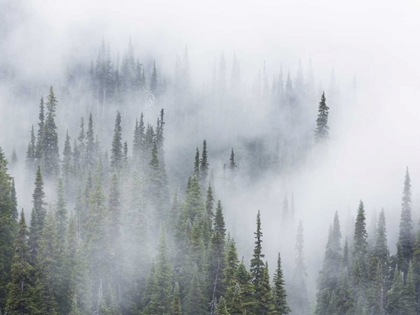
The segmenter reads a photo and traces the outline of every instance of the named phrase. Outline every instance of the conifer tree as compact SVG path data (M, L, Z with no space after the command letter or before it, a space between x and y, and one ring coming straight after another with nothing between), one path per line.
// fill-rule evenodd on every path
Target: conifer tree
M325 314L325 312L333 307L329 305L332 299L332 296L338 287L338 282L340 273L340 269L342 261L341 253L342 251L340 242L341 238L341 230L338 216L338 212L335 212L333 227L330 229L325 254L323 265L318 281L317 308L316 310L317 314Z
M156 96L158 93L158 87L157 76L156 63L154 60L153 66L151 78L150 85L150 91Z
M418 231L414 245L413 252L412 266L413 268L413 280L416 288L417 296L417 301L419 301L420 297L419 293L420 291L420 231Z
M16 238L11 269L11 279L7 286L7 299L6 314L17 315L28 314L36 314L37 312L34 303L33 288L32 284L33 280L31 277L33 268L30 263L30 256L27 242L28 236L28 232L23 211L22 209L19 225L19 230Z
M58 142L57 127L55 122L56 108L58 102L54 94L53 88L51 86L49 97L48 95L46 106L48 111L47 116L45 122L43 134L43 168L42 170L46 178L50 179L54 179L58 175L59 171L59 153Z
M202 156L200 162L200 179L203 186L207 181L209 167L207 151L207 144L205 139L203 142Z
M88 129L86 133L86 142L85 157L85 161L87 168L93 169L96 163L96 157L95 150L96 152L95 143L95 137L93 127L93 122L92 113L90 113L89 118L88 125Z
M267 315L272 313L274 310L273 298L272 291L270 283L268 265L267 261L264 268L262 279L260 287L259 298L257 306L257 314Z
M229 168L233 173L236 170L237 166L236 162L235 161L235 155L233 149L233 147L231 151L230 160Z
M226 264L225 241L225 232L226 234L225 224L223 216L221 203L219 199L217 206L214 221L213 235L211 241L208 268L209 266L209 288L210 298L212 301L216 301L223 295L225 291L223 270L225 269Z
M320 103L319 102L318 113L318 117L316 121L317 123L317 127L315 131L315 141L318 143L323 141L329 137L328 117L329 113L329 108L326 104L326 102L325 93L323 92Z
M77 139L79 142L79 146L80 154L83 155L84 155L85 151L85 146L86 146L85 142L86 136L84 128L84 119L85 118L81 117L80 124L80 129L79 134Z
M386 227L385 214L383 208L379 215L377 227L376 232L375 244L373 250L375 257L377 257L381 264L382 270L382 275L384 278L388 277L389 261L389 251L388 247Z
M64 189L63 184L61 179L59 179L57 190L56 211L55 213L56 217L57 226L58 234L58 241L60 242L61 246L64 246L65 241L65 237L67 230L67 226L68 220L67 215L66 202L64 196Z
M409 263L412 258L413 254L413 246L412 227L411 204L411 185L410 176L407 168L405 176L403 195L402 202L402 209L400 223L400 227L398 243L397 250L398 264L400 269L403 273L403 278L405 282L407 276Z
M41 97L40 105L39 118L38 128L37 135L37 140L36 144L35 153L36 162L38 166L42 164L44 145L43 143L44 139L44 127L45 123L44 104L43 97Z
M36 140L34 130L34 126L32 125L30 137L30 141L26 152L26 159L25 161L27 170L32 173L34 170L36 155L35 156L36 150Z
M387 305L386 309L389 315L399 315L401 314L402 306L402 298L403 286L404 288L403 282L402 275L398 268L395 269L393 282L391 288L387 293Z
M182 315L181 308L181 303L180 299L179 286L178 282L176 282L174 288L172 306L172 310L171 315Z
M355 297L356 301L356 311L362 309L365 304L365 295L367 287L368 268L367 265L367 234L366 227L364 206L361 200L358 209L358 214L356 218L354 238L353 245L353 282L354 288L356 295Z
M205 299L201 287L201 282L199 276L198 268L194 267L192 271L191 280L188 289L185 304L185 315L202 315L206 314Z
M193 174L198 178L200 178L200 155L199 150L200 149L196 148L196 151L194 163L194 170Z
M372 255L371 264L371 268L370 278L371 282L367 292L367 311L371 314L385 315L385 295L386 291L383 273L383 269L381 263L378 258Z
M262 289L265 265L262 258L264 258L264 254L262 254L262 238L263 234L261 228L260 210L258 211L257 218L257 229L255 233L254 232L255 238L255 245L253 257L251 260L250 269L253 278L253 282L255 290L255 296L257 303L257 308L256 306L257 313L262 312L264 308L263 293Z
M402 307L401 314L403 315L416 314L417 310L418 310L417 301L417 295L414 281L413 272L413 267L411 262L410 261L407 277L406 283L402 291Z
M310 306L309 305L309 300L307 288L306 284L307 270L304 257L304 247L303 228L302 221L300 221L298 227L296 239L296 244L295 248L296 252L295 268L293 272L293 275L288 296L289 296L289 304L291 309L294 314L308 314Z
M72 158L73 154L71 149L70 138L67 130L66 135L66 137L64 147L63 155L62 170L65 180L66 184L69 185L69 179L71 171L72 162Z
M119 111L117 111L117 114L114 129L114 134L112 143L111 158L111 168L115 171L120 171L122 166L123 158L123 151L122 136L121 119L121 115Z
M279 252L277 262L277 267L276 271L274 275L273 299L274 311L277 315L289 314L291 311L288 305L286 300L287 296L285 288L285 283L283 277L283 273L281 263L281 258Z
M230 314L227 309L226 302L226 301L223 296L219 298L219 303L217 304L216 315L230 315Z

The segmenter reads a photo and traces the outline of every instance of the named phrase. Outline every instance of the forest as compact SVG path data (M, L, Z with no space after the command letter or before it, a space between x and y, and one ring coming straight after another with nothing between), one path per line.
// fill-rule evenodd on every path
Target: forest
M218 26L211 30L196 22L203 35L194 41L186 27L176 36L169 28L176 44L144 12L129 18L129 4L124 9L130 29L114 15L106 17L118 31L114 34L94 19L104 12L86 13L89 23L79 25L67 17L55 16L41 1L31 0L27 7L21 1L0 3L0 315L420 315L420 221L417 188L419 174L415 152L403 148L414 147L408 134L416 136L415 113L398 104L405 117L402 125L393 100L405 100L397 87L388 91L384 82L391 77L391 65L383 79L376 75L385 104L378 105L372 78L364 76L376 66L355 74L347 54L343 54L339 65L329 60L331 47L308 57L298 40L291 49L288 35L299 34L299 29L263 30L259 33L267 44L259 46L255 38L242 49L213 43ZM228 15L219 22L227 33L234 29ZM271 31L283 34L282 38L269 37ZM98 5L94 0L93 8L103 8L110 4ZM263 55L254 53L266 47ZM283 41L281 49L274 44Z

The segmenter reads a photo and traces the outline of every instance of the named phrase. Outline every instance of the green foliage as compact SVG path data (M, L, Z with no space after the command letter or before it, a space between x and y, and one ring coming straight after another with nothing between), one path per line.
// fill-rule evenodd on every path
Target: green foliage
M315 131L315 141L317 142L321 142L328 138L329 136L328 118L329 112L329 108L326 104L326 102L325 93L323 92L320 103L319 102L318 113L318 117L316 121L317 125L317 127Z
M277 315L289 314L291 311L288 305L286 300L287 296L285 288L285 283L283 277L283 273L281 263L281 258L279 252L277 262L277 267L276 271L274 275L273 299L274 311Z

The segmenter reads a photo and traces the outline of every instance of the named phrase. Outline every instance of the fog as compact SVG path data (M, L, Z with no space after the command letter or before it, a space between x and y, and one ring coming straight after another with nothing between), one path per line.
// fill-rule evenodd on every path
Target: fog
M372 1L238 1L182 1L154 0L140 1L0 0L0 64L1 70L0 107L2 115L0 126L0 144L9 159L15 146L20 167L11 170L18 184L18 201L28 214L31 208L32 179L25 177L23 164L31 124L36 127L40 95L47 96L49 86L54 85L59 103L57 122L61 155L66 127L74 140L78 132L80 116L87 118L93 104L79 95L65 96L66 75L71 68L95 61L103 40L109 45L112 59L121 61L130 40L145 70L150 73L155 59L159 75L164 75L169 84L173 84L177 57L181 58L187 46L190 66L190 77L197 121L180 127L171 122L171 116L179 115L174 98L163 100L148 112L144 104L132 104L123 115L123 139L128 142L130 153L134 122L144 110L147 122L154 124L161 106L165 108L167 125L165 149L171 192L185 187L187 176L185 170L192 169L195 147L201 148L203 138L208 142L210 168L214 170L216 196L222 199L228 230L238 243L239 257L251 258L257 210L261 210L264 236L263 249L272 267L278 251L283 254L286 284L293 270L296 225L298 218L303 221L308 281L311 299L315 294L315 285L322 262L329 227L332 223L335 211L339 212L343 236L347 235L348 218L354 219L359 201L364 200L368 223L374 210L385 209L390 251L395 254L405 169L409 168L412 184L414 227L420 217L420 47L418 39L420 4L414 0L396 2ZM246 162L243 138L264 137L277 127L284 132L289 131L284 117L273 118L264 102L251 93L259 72L267 74L269 88L282 70L284 83L289 72L294 81L301 65L305 81L312 67L314 73L315 101L307 109L308 120L313 122L304 129L314 129L321 92L325 90L330 113L330 138L325 149L313 148L305 152L299 163L280 174L269 174L253 183L249 175L239 174L234 192L226 193L223 188L223 164L229 162L230 148L234 147L239 169ZM226 75L229 85L234 53L238 59L241 71L242 100L225 99L220 108L210 107L215 101L206 102L206 94L212 85L214 67L218 68L222 53L226 60ZM103 116L94 113L105 135L101 146L110 151L114 117L119 104L114 104ZM287 194L289 201L294 194L296 219L286 238L280 224L283 200ZM332 81L336 86L334 102L329 103ZM55 193L52 187L47 194L47 201L55 201Z

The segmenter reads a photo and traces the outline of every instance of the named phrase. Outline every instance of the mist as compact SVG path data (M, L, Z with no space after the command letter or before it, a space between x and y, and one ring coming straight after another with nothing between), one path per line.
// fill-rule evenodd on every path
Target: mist
M171 204L175 191L183 196L193 170L196 147L202 153L203 140L207 141L211 179L216 201L221 199L227 232L236 242L238 253L248 268L254 245L255 219L260 209L263 232L263 251L273 276L278 251L282 257L286 289L293 276L295 265L295 240L299 219L303 226L305 264L308 269L307 284L311 309L315 310L318 275L322 268L328 233L337 210L340 219L343 247L346 236L350 245L360 199L364 202L369 233L372 219L383 207L386 216L390 255L397 254L404 177L407 167L411 178L413 234L417 233L420 216L420 172L418 140L420 136L420 48L418 37L420 5L416 1L406 0L396 3L377 1L338 2L334 1L163 1L22 1L1 0L0 5L0 145L9 161L15 148L18 158L17 163L9 166L10 174L15 178L19 209L24 208L28 226L31 212L35 175L25 168L25 157L32 124L37 132L39 101L42 95L46 99L51 85L58 100L56 121L60 156L62 160L66 131L71 136L71 145L78 135L82 116L87 129L88 116L92 113L95 133L102 151L101 164L107 170L107 161L103 156L106 151L111 156L115 117L120 110L122 118L122 140L128 144L128 157L132 159L134 127L142 112L146 124L155 125L162 107L165 111L164 154ZM89 84L89 70L105 50L117 71L131 51L141 65L149 85L155 62L160 95L147 92L128 96L122 101L91 94ZM293 121L294 112L278 105L274 90L279 84L286 89L288 75L295 89L303 79L304 96L299 100L300 117ZM313 143L319 103L324 90L329 108L329 139L324 146ZM56 180L45 180L46 203L56 204ZM290 208L293 197L295 217L286 224L282 215L286 197ZM74 212L77 205L76 188L66 195L68 213ZM233 148L238 169L232 178L227 175L230 155ZM158 232L150 231L151 257L157 256ZM132 188L128 179L121 189L122 197ZM106 192L111 176L111 171L103 176ZM168 232L168 247L177 247ZM235 61L240 66L239 76L234 76ZM78 185L84 185L87 174L83 174ZM180 79L189 81L181 86ZM204 202L206 187L202 187Z

